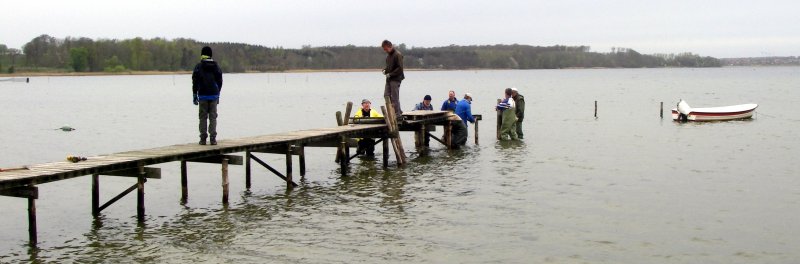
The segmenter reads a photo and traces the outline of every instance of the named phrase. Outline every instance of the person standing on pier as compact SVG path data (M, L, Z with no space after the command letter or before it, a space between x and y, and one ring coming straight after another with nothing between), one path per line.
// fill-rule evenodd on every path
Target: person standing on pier
M363 99L361 109L354 114L354 119L363 118L382 118L383 115L371 108L371 102L367 99ZM365 154L368 156L374 156L374 146L376 143L374 139L370 138L361 138L356 140L358 140L357 154Z
M506 88L504 92L505 96L504 100L496 106L496 110L501 111L501 119L500 140L519 140L516 132L516 120L517 122L515 102L512 96L512 88Z
M451 90L450 90L448 94L448 99L442 103L441 111L447 111L454 112L458 102L455 91Z
M512 98L516 106L516 111L515 111L517 119L516 124L516 132L519 139L523 139L522 123L524 117L525 105L524 96L518 93L518 89L512 86Z
M397 119L402 119L402 112L399 99L399 91L401 83L405 78L403 70L403 56L399 51L394 48L392 43L388 40L384 40L381 45L383 50L387 53L386 62L386 67L382 70L386 78L386 81L384 93L384 97L388 96L395 111Z
M199 106L199 119L200 145L206 145L206 140L210 134L210 145L217 145L216 139L217 133L216 129L218 113L217 112L217 107L223 82L221 69L212 58L212 49L205 45L201 50L201 60L195 67L192 75L193 103Z

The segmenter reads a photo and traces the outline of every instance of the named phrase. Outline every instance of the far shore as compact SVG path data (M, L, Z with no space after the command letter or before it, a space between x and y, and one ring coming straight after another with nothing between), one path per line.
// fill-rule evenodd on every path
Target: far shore
M55 77L60 76L114 76L137 75L180 75L191 74L191 71L126 71L124 72L19 72L11 74L5 73L0 73L0 77L46 77L51 76ZM304 73L327 72L373 72L380 71L380 69L295 69L293 70L260 72L258 71L251 71L236 73L225 73L228 74L264 73ZM404 69L407 71L481 71L504 70L516 70L514 69L473 68L465 69ZM721 66L724 67L779 67L785 65L754 65L752 66ZM611 68L595 67L589 68L572 67L568 68L561 68L566 70L571 69L609 69Z

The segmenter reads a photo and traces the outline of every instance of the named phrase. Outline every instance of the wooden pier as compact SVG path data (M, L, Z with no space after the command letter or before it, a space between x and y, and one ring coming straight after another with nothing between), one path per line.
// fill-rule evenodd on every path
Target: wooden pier
M354 146L351 138L377 138L376 144L383 144L383 166L388 168L389 140L395 153L398 167L405 164L405 153L400 137L399 131L415 131L416 147L423 147L421 143L425 136L430 136L447 147L451 147L448 132L451 126L448 119L449 113L441 111L416 111L404 113L405 121L398 124L391 108L383 120L357 120L349 118L352 103L348 103L348 109L344 118L337 112L337 126L234 139L219 140L217 145L200 145L196 143L176 145L88 157L82 161L74 162L66 161L54 162L4 169L0 169L0 195L28 199L29 237L31 246L35 246L37 241L35 200L40 196L36 185L88 175L92 175L92 214L96 217L106 208L133 191L137 191L137 217L140 222L145 220L144 186L148 179L161 179L161 169L147 166L164 163L180 161L181 171L181 201L185 203L188 198L188 186L187 164L192 162L221 164L222 173L223 205L228 203L228 165L245 165L245 185L248 190L251 186L251 166L254 161L285 181L288 189L298 186L294 181L292 155L299 156L299 175L305 177L305 147L334 147L338 148L336 160L340 165L342 174L346 175L349 162L359 154L351 156L349 149ZM100 175L107 176L137 177L137 182L126 190L101 205L100 194ZM286 156L285 173L281 172L259 158L258 153L282 154ZM429 133L428 129L432 126L442 126L445 132L445 138L439 139ZM478 122L475 121L475 144L477 144ZM475 115L478 121L481 115ZM233 155L241 152L245 155Z

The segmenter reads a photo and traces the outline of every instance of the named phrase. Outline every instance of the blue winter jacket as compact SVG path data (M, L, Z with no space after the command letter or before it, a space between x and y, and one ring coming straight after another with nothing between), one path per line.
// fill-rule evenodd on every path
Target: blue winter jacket
M455 109L455 114L459 116L463 121L467 126L467 121L474 123L476 121L475 120L471 112L471 102L465 99L463 99L459 101L458 102Z

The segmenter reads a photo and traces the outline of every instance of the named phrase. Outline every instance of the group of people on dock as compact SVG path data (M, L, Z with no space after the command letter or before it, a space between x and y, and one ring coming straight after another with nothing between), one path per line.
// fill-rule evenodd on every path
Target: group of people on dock
M211 145L217 145L217 107L223 82L221 69L212 57L213 53L210 47L206 46L201 49L201 60L195 67L192 74L193 103L199 107L199 119L200 145L206 145L209 138ZM506 88L504 92L504 98L495 108L499 111L502 124L500 130L500 140L518 140L523 138L522 124L525 110L524 96L520 95L516 88ZM385 62L387 66L381 71L385 78L384 96L389 98L398 120L402 122L403 118L399 97L400 86L405 77L403 69L403 54L394 48L393 44L388 40L384 40L381 44L382 49L387 55ZM471 105L473 99L471 93L465 93L461 100L457 99L455 91L449 90L447 99L442 103L440 110L452 112L449 118L453 125L452 134L452 143L456 146L465 145L468 137L467 127L468 123L475 123ZM362 99L361 109L355 113L354 118L373 117L383 117L380 113L371 108L371 102L367 99ZM420 103L416 104L414 110L434 110L431 95L425 95ZM359 141L359 145L364 145L364 154L372 155L374 150L374 142L364 139ZM424 145L428 145L429 140L427 136Z

